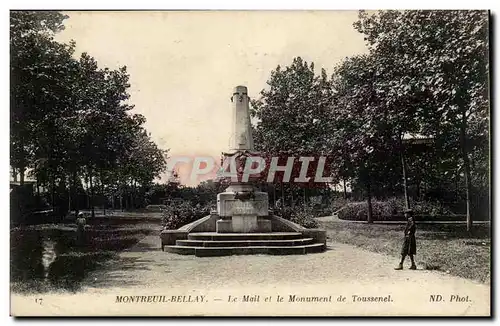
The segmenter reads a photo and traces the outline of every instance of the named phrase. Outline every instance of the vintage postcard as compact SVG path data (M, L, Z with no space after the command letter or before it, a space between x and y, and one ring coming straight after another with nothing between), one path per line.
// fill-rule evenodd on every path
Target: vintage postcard
M10 302L13 316L491 316L490 115L489 11L479 10L260 11L10 11Z

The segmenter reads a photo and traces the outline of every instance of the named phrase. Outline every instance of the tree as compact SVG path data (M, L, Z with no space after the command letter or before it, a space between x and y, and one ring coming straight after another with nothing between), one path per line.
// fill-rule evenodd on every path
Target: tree
M328 152L328 144L324 136L329 127L329 107L331 99L331 86L325 71L323 68L319 77L315 75L313 63L309 64L297 56L290 66L283 69L279 66L271 72L271 76L267 83L270 88L261 91L260 98L251 101L252 107L252 116L258 120L255 129L255 143L258 150L275 153L287 153L300 154L313 152L319 154Z
M36 157L36 151L40 149L43 143L41 139L47 135L44 131L55 128L52 118L60 116L67 104L67 95L71 85L69 77L74 66L72 58L74 44L65 45L55 42L53 38L55 33L63 29L62 21L68 17L57 12L45 11L46 12L13 11L10 18L10 36L11 66L10 72L11 84L10 90L11 154L11 165L20 175L22 184L24 180L25 172L29 166L40 162ZM54 147L54 152L58 151Z
M102 195L123 185L135 187L137 182L145 187L165 169L165 152L156 146L143 127L145 120L143 116L131 113L133 106L128 103L129 76L125 66L115 70L99 68L96 60L84 52L78 61L73 58L75 43L63 44L54 41L54 34L64 28L63 21L67 17L57 12L11 12L11 166L21 174L21 184L28 168L36 178L38 184L49 185L53 206L63 206L57 198L67 198L65 205L70 206L72 194L76 197L82 180L88 183L89 203L93 214L95 188Z
M388 93L389 105L401 100L414 98L420 100L415 113L425 134L431 135L441 143L447 143L448 148L454 148L461 158L462 163L460 168L465 175L468 231L472 227L471 204L472 182L471 153L482 153L473 148L481 145L470 141L475 137L484 141L488 138L486 128L482 129L488 122L488 15L486 11L382 11L374 14L360 13L360 19L354 26L364 34L370 49L370 56L386 59L386 71L391 71L387 84L391 88ZM471 134L471 130L479 131L479 137ZM484 151L482 157L473 156L484 162Z
M308 64L299 57L293 59L292 64L288 67L283 68L279 66L273 71L267 83L268 89L262 90L258 99L251 101L252 107L251 114L257 121L254 131L256 149L266 154L275 156L279 155L310 156L328 155L330 152L328 135L331 131L330 103L332 99L331 84L324 68L319 76L315 74L313 63ZM290 184L288 191L293 202L294 186ZM281 183L282 197L286 191Z
M367 196L368 212L368 224L373 221L371 201L375 189L379 189L386 185L394 184L398 169L398 157L390 154L398 151L399 141L403 127L403 123L385 102L386 95L380 84L380 62L377 57L366 55L349 57L336 67L333 76L333 88L335 93L332 111L332 119L334 120L333 147L337 160L337 170L341 172L344 178L350 178L353 188L360 188L365 190Z

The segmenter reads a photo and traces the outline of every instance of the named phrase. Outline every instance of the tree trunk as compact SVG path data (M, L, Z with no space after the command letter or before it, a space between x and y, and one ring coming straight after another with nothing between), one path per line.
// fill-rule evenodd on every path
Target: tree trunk
M467 231L469 232L472 230L473 222L471 214L471 191L472 193L470 163L467 151L466 142L466 118L464 113L462 120L462 124L460 129L461 151L462 157L464 164L465 179L466 191L466 209Z
M123 193L121 189L120 192L119 202L120 206L120 209L123 213Z
M78 216L79 208L79 201L77 185L77 174L76 170L74 171L73 172L72 180L73 184L73 204L76 216Z
M345 179L343 179L343 193L344 199L347 199L346 182Z
M106 207L108 200L107 196L106 198L105 192L103 180L103 173L101 168L100 170L100 182L101 194L103 201L103 215L106 215Z
M71 178L72 177L68 176L68 205L68 213L71 212Z
M126 189L124 196L124 209L127 211L129 208L129 199L130 193L129 189Z
M26 166L25 155L25 145L24 136L20 136L19 143L19 144L21 151L21 157L19 161L19 165L20 165L18 168L19 172L20 182L19 180L21 186L24 185L25 170Z
M89 201L91 212L91 218L93 219L95 218L94 201L94 197L93 178L93 173L92 169L89 169L89 178L90 196Z
M55 179L52 175L51 177L51 204L53 209L55 209Z
M368 210L367 219L367 223L373 223L373 219L372 202L371 203L372 196L371 191L371 187L370 183L368 183L366 188L367 190L367 198Z
M17 169L13 167L12 169L12 173L13 181L16 182L17 182Z
M21 186L24 185L25 179L25 169L26 168L22 167L20 169L19 167L20 180L20 184Z
M402 167L403 181L404 191L404 195L405 207L407 210L410 209L409 202L408 194L407 177L406 164L404 154L404 147L402 137L401 135L400 150L401 161Z
M284 184L285 183L281 182L281 198L282 203L281 205L283 209L285 204L284 188Z
M51 205L53 210L52 219L52 223L56 222L55 221L55 217L57 210L55 200L55 177L53 176L51 176Z
M276 206L276 184L273 184L273 197L274 209Z
M136 208L136 182L137 181L133 180L131 182L132 189L131 200L131 208L134 209Z
M86 200L85 209L90 209L90 188L88 180L88 176L87 179L85 181L85 196Z

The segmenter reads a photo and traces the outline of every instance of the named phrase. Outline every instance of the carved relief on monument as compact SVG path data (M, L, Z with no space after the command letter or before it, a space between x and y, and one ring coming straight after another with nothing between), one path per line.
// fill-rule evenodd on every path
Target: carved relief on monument
M234 216L235 215L253 215L266 216L268 212L267 213L267 207L265 202L261 200L244 201L238 200L226 200L224 202L226 215ZM266 211L263 212L264 208Z

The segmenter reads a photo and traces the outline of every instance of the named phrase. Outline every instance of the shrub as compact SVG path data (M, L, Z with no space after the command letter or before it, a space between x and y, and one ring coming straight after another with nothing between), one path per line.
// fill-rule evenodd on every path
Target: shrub
M305 211L298 211L296 214L292 215L291 221L300 225L306 228L314 228L318 227L318 222L314 219L314 215L312 213Z
M163 226L167 229L177 229L198 219L210 214L210 206L208 205L204 206L192 204L190 201L183 201L181 202L173 202L167 206L162 212L162 222Z
M386 220L399 220L403 219L405 207L404 199L400 198L391 198L386 201L372 201L372 205L373 219L381 221ZM447 208L439 202L411 202L411 207L415 216L421 216L421 218L434 217L437 215L452 215L453 213ZM368 210L368 205L366 201L347 204L345 208L338 212L339 219L352 220L367 220Z
M329 206L330 206L331 213L336 212L346 206L350 201L346 199L342 198L336 198L332 200Z
M278 211L277 215L292 222L296 223L306 228L314 228L318 227L318 222L314 219L315 215L311 207L305 206L307 207L301 206L296 206L296 208L286 207Z

